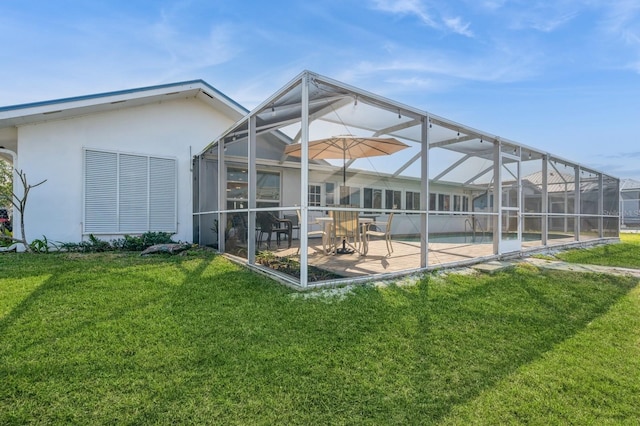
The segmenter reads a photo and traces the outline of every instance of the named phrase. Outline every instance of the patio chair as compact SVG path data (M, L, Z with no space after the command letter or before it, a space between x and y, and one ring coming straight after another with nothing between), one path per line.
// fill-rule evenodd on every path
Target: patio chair
M322 226L320 230L316 230L308 231L307 232L308 237L313 237L320 236L322 240L323 251L326 256L329 251L327 247L328 243L329 236L325 229L325 226ZM298 223L302 223L301 214L301 210L296 210L297 215Z
M369 228L365 231L364 239L365 241L364 248L365 246L365 256L368 251L368 244L367 242L369 237L379 237L384 238L388 253L389 257L393 251L391 236L391 227L394 213L390 212L387 222L375 222L376 227L381 226L385 231L380 231Z
M272 234L276 233L276 241L277 247L280 247L281 236L286 234L288 242L288 248L290 248L292 243L292 224L290 220L277 218L276 216L268 212L258 212L256 215L256 221L258 233L257 234L257 240L258 246L262 241L266 234L267 247L270 248Z
M359 246L361 242L361 235L360 231L357 211L333 211L333 253L348 253L346 246L348 246L360 254Z
M292 224L292 232L297 230L298 236L298 240L300 237L300 223L301 221L299 217L299 213L298 215L289 214L285 214L283 217L287 220L290 220Z
M247 220L247 214L237 214L231 215L231 221L229 231L229 235L233 235L237 239L240 244L246 244L247 240L248 231Z

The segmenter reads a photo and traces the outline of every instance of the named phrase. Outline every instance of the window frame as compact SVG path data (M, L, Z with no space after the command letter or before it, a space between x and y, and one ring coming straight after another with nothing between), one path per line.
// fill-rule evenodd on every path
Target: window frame
M437 211L439 212L446 213L451 211L451 206L452 208L451 201L451 197L452 198L450 193L437 193L438 205ZM446 209L444 208L447 207Z
M418 191L411 191L407 190L406 192L405 190L405 209L408 210L420 210L421 202L421 193ZM417 207L416 204L416 197L417 199ZM408 201L411 200L411 202Z
M402 190L390 189L385 189L384 194L384 205L386 209L390 210L395 208L400 210L402 207ZM397 201L397 203L393 202ZM397 200L396 198L397 195Z
M248 209L248 194L248 168L243 167L243 165L235 165L229 164L226 168L226 181L227 189L229 189L229 183L246 185L247 196L246 198L240 197L226 197L227 207L228 210L244 210ZM282 193L282 173L279 171L266 170L262 169L256 169L256 175L265 174L270 174L278 177L278 199L266 198L258 198L257 196L259 192L256 188L256 206L260 208L263 207L278 207L281 205ZM229 175L230 171L239 171L242 173L243 169L247 180L230 180ZM255 179L259 182L259 178ZM238 206L239 203L243 203Z
M381 210L383 209L384 201L384 189L375 187L363 187L362 192L362 204L363 208L367 208ZM369 206L366 205L366 195L367 191L371 191L371 205ZM379 192L379 206L375 206L374 200L376 199L375 194Z
M165 232L173 234L178 233L178 158L174 157L96 148L84 147L82 151L82 235L114 235L141 234L147 232ZM145 225L141 229L133 228L124 229L126 225L122 222L123 202L131 193L123 193L123 185L126 185L126 179L122 174L122 162L124 157L138 157L146 160L146 168L139 178L144 178L146 209L144 216ZM99 187L104 186L99 183L89 182L89 178L98 179L98 176L90 175L90 160L88 156L90 152L115 156L115 170L105 170L112 176L116 200L112 200L115 206L115 215L113 219L105 221L106 225L102 227L94 223L101 221L100 215L90 219L91 213L88 208L88 203L98 201L105 196L98 190L94 193L89 187L92 183ZM154 188L154 178L164 178L165 185L168 179L173 188L173 195L157 201L156 205L153 200L155 192L162 185L158 182ZM162 204L167 202L170 197L171 203L170 209L172 214L171 226L154 226L153 217L159 213L166 214L166 210L162 211ZM160 162L171 162L171 166L164 168L158 176L152 176L154 167L159 167L158 161L153 165L154 160L160 160Z
M318 207L322 206L322 185L318 183L309 183L307 192L308 196L308 207ZM312 193L312 186L315 189ZM311 199L313 195L314 200Z

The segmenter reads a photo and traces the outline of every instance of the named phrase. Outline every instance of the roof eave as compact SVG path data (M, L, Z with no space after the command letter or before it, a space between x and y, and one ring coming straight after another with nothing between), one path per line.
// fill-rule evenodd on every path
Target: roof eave
M150 103L160 100L174 99L186 95L197 97L203 101L216 103L225 107L232 113L242 116L246 114L247 110L227 96L202 80L193 80L182 82L110 92L32 103L0 107L0 127L28 124L52 119L80 115L94 110L113 109L134 104L145 104L147 99Z

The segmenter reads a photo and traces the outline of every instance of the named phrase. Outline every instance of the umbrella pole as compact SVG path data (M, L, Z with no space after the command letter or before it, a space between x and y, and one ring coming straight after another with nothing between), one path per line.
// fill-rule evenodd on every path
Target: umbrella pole
M346 193L346 149L347 148L343 149L343 186L345 189L345 195ZM337 250L336 251L337 254L349 254L353 253L353 251L349 249L346 248L346 240L344 237L342 243L342 248Z
M346 151L347 150L343 149L343 186L346 186Z

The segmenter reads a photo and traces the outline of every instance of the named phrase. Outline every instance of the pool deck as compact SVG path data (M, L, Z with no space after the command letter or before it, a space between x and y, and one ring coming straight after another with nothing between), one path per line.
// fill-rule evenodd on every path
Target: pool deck
M333 254L325 255L319 239L310 239L309 244L308 264L346 277L356 277L370 275L401 272L420 268L420 242L392 241L394 252L388 255L384 240L373 240L369 242L369 249L366 256L362 256L357 253L347 254ZM451 243L430 243L428 257L430 267L434 267L466 263L473 263L475 259L481 260L494 256L492 243L477 244ZM298 255L299 240L293 240L292 248L284 248L285 244L277 249L273 243L271 248L280 256ZM524 250L542 247L541 241L529 241L522 244ZM562 243L573 242L573 239L554 239L554 243Z

